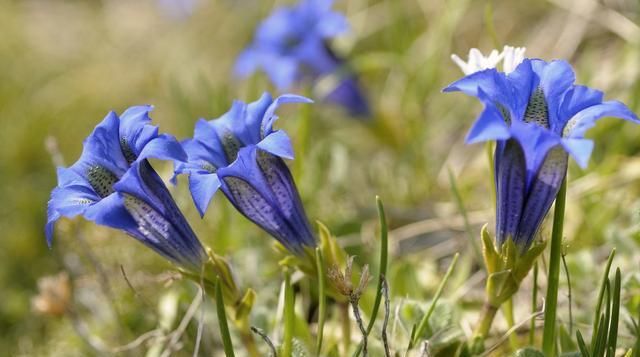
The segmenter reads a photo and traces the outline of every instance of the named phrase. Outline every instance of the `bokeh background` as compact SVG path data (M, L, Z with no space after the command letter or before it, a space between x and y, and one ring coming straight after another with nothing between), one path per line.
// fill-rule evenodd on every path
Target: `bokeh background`
M176 280L168 263L122 233L74 220L60 220L52 248L46 246L43 230L49 193L56 183L55 166L72 164L80 155L83 140L110 109L119 112L134 104L154 104L154 123L180 139L190 136L197 118L216 118L227 110L233 99L254 100L265 90L275 92L262 73L241 81L231 75L235 58L248 43L258 22L276 6L290 1L234 0L0 0L0 305L0 354L17 356L130 355L162 355L167 345L152 338L117 350L149 331L159 336L177 328L197 292L189 282ZM632 0L473 1L469 0L335 0L335 7L348 15L352 31L331 43L359 74L375 114L371 121L354 120L336 107L316 104L312 107L312 140L291 165L310 219L323 221L361 264L377 264L375 194L386 203L391 229L391 262L389 278L392 295L407 301L428 302L453 254L459 250L464 257L443 297L456 303L439 315L450 317L456 334L468 334L483 296L482 276L468 241L478 235L481 224L493 222L492 184L485 145L464 146L463 138L481 107L477 102L458 94L442 94L440 89L462 75L450 59L452 52L464 57L471 46L485 51L505 45L526 46L528 57L567 59L576 67L578 82L603 90L608 98L621 100L640 113L640 2ZM598 141L587 171L571 163L566 223L567 257L572 279L573 317L578 327L590 322L604 260L613 246L619 250L614 264L623 270L624 319L640 305L640 127L607 118L588 134ZM243 219L219 194L201 221L187 192L185 179L181 179L173 194L203 242L231 261L241 282L259 294L252 322L278 337L275 314L281 277L270 237ZM37 313L38 280L62 272L68 274L73 290L66 316ZM173 347L173 355L192 355L197 323L191 322ZM208 308L201 349L214 352L221 345ZM301 106L281 110L280 126L288 130L295 142ZM567 284L562 274L559 319L568 322ZM519 318L530 314L526 283L515 312ZM170 165L154 163L167 179L172 175ZM629 333L621 326L622 344ZM452 184L456 186L461 201L456 201ZM462 212L468 216L469 229L465 228ZM399 322L398 336L408 327Z

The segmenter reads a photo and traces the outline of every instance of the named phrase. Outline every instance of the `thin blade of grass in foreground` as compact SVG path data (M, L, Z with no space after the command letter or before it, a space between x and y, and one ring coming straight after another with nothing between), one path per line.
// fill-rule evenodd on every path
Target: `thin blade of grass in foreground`
M317 338L316 355L320 356L321 351L322 347L324 325L326 317L326 306L325 283L325 265L321 250L320 248L316 248L315 252L317 275L319 286L319 296L318 294L319 304L318 321Z
M608 281L608 278L613 259L616 253L616 249L613 248L608 258L603 276L601 282L600 288L597 300L597 303L594 316L594 323L593 336L596 336L599 326L598 322L600 317L605 290L605 286ZM595 338L592 338L591 347L592 352L595 348Z
M583 357L590 357L590 354L582 336L579 330L577 332L576 330L576 335L578 346Z
M285 285L284 320L284 330L283 343L281 351L281 356L288 357L292 356L293 341L293 337L295 325L295 299L293 289L291 282L291 274L287 269L285 272Z
M226 314L225 309L224 300L220 284L220 280L217 278L215 285L215 293L216 307L217 313L220 332L226 357L233 357L235 356L230 334L228 326Z
M435 309L436 304L440 297L444 289L444 287L455 267L460 253L456 253L448 269L443 278L429 307L412 336L410 344L411 348L418 342L417 340L422 336L425 331L427 327L429 318Z
M388 258L388 229L385 211L384 208L383 203L379 196L376 196L376 205L379 219L380 237L380 258L378 280L376 297L375 298L370 320L366 330L366 335L368 336L372 330L378 313L382 298L383 278L387 274ZM353 356L359 356L364 345L360 343Z
M567 180L565 176L562 182L559 192L556 198L550 248L549 268L547 292L545 301L546 307L544 317L543 340L543 352L545 356L553 356L556 343L556 324L557 302L559 282L560 264L562 245L564 216L567 185Z
M620 311L621 278L621 271L617 267L615 276L614 285L612 305L611 318L609 326L609 333L608 342L607 357L614 357L617 342L618 332L618 323Z
M467 212L463 202L462 197L459 191L457 186L457 182L450 168L448 168L448 176L451 190L454 196L457 207L463 219L466 235L473 252L474 258L478 264L482 264L483 260L482 254L478 245L477 240L472 231Z

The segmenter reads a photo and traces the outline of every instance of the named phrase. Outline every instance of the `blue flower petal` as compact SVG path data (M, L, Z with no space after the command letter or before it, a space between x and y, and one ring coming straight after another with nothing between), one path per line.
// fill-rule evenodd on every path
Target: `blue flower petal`
M189 177L189 188L194 202L199 214L203 217L215 193L219 188L221 184L217 174L212 173L202 174L191 173Z
M59 172L59 177L64 177L68 180L65 181L66 186L54 188L47 206L47 222L45 228L45 233L48 245L51 246L53 235L55 222L63 216L70 218L81 215L93 204L100 199L95 193L92 188L82 181L78 181L72 177L76 175L70 170L62 168Z
M558 193L562 182L566 175L568 159L567 153L559 146L549 150L545 159L537 172L537 174L532 183L527 195L525 204L522 215L514 241L519 248L521 254L525 253L528 248L531 244L543 220L550 208Z
M499 110L493 105L487 104L484 109L479 118L475 121L466 138L465 141L468 144L491 140L501 140L508 139L511 135L508 125L507 125L503 116Z
M526 166L524 153L520 145L516 140L510 139L503 143L499 163L496 167L496 190L497 195L496 218L496 239L499 247L508 239L512 239L516 235L525 200L526 186Z
M261 141L257 145L259 148L272 154L283 158L292 160L294 157L293 148L289 137L283 130L278 130L268 135Z
M511 90L504 74L498 72L494 69L489 69L476 72L450 84L450 85L443 89L443 92L449 92L460 91L468 95L476 97L482 100L489 100L492 104L499 103L510 108L513 101Z
M247 48L239 55L234 67L234 75L241 77L246 77L250 75L258 69L259 64L259 54L252 48Z
M143 160L134 164L114 187L118 194L124 195L124 200L129 202L129 207L125 201L126 209L133 217L138 225L142 227L136 237L141 234L149 239L148 232L158 240L162 237L172 247L173 255L181 258L176 262L183 265L190 262L194 265L199 265L204 255L204 251L195 234L182 214L162 180L147 161Z
M166 134L161 134L147 143L138 155L138 160L153 158L161 160L174 161L187 161L187 155L178 141L173 136Z
M48 206L47 211L47 222L45 225L45 235L47 244L49 248L51 248L53 239L55 222L62 216L54 209Z
M354 76L347 76L344 78L340 79L337 85L325 96L324 100L328 102L334 103L346 108L351 116L362 118L367 118L371 116L371 109L364 93L357 80Z
M594 144L593 140L585 139L562 138L562 145L565 149L574 159L577 163L582 169L586 169L591 154L593 150Z
M317 28L316 30L321 37L326 38L331 38L348 31L350 27L346 18L342 14L335 12L329 12L323 16L321 21L317 24Z
M538 85L538 78L533 70L531 60L526 58L522 63L517 66L515 70L507 75L507 80L512 90L512 104L510 109L512 117L517 120L524 117L530 98L531 94Z
M79 175L84 177L89 167L96 165L102 166L117 176L121 175L126 171L129 166L124 156L120 145L119 134L119 126L120 120L114 112L110 112L100 124L99 123L91 134L84 142L82 155L78 161L70 167Z
M511 126L510 130L513 138L519 142L524 152L527 170L527 187L529 187L535 175L542 163L545 159L549 150L561 143L561 138L548 130L533 123L526 123L518 121L514 121Z
M221 189L230 201L243 215L266 231L293 253L302 254L302 244L316 245L307 224L300 222L307 222L296 192L294 197L291 193L292 178L290 184L283 186L281 179L287 175L281 172L277 175L268 170L268 179L264 171L258 164L258 149L254 146L242 148L239 153L238 158L233 164L217 171L221 184ZM281 171L286 165L277 168ZM280 183L272 187L274 182Z
M263 136L261 129L265 113L273 102L272 96L266 91L258 100L248 104L244 113L243 124L239 119L237 124L244 129L240 131L246 132L246 138L239 138L246 144L250 144L259 142Z
M551 130L560 135L562 135L562 130L566 124L566 122L579 112L589 107L601 104L603 100L603 92L586 86L576 85L565 93L559 109L559 116L564 120L555 126L551 125Z
M290 94L283 94L274 100L269 106L265 112L263 118L261 131L263 136L267 135L273 131L273 123L279 118L274 114L280 105L290 103L313 103L313 100L302 96Z
M122 200L119 194L114 193L96 202L87 208L83 216L88 220L95 222L97 224L129 232L134 231L137 227L137 225L125 208Z
M625 105L618 101L607 101L600 104L589 107L579 112L569 120L563 130L563 137L578 138L583 138L587 130L594 126L597 120L606 117L614 117L619 118L637 123L640 123L640 119Z
M558 110L562 101L564 93L572 87L575 80L575 74L572 68L568 62L560 60L555 60L550 62L546 62L541 60L532 60L532 66L534 70L538 75L540 79L539 86L543 91L548 108L548 120L550 127L556 127L562 124L563 118L558 116Z
M285 90L291 88L298 79L299 75L298 61L294 59L285 57L275 56L263 56L263 66L270 79L279 90Z

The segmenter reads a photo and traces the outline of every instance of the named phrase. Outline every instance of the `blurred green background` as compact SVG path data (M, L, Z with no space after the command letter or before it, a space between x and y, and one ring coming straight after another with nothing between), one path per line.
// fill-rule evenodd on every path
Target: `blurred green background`
M123 0L0 0L0 275L0 350L2 355L100 355L90 340L110 351L163 324L174 328L196 293L188 282L172 282L169 264L124 234L75 220L60 220L52 249L47 248L43 233L48 195L56 183L55 164L71 164L80 156L82 141L110 109L119 112L134 104L154 104L152 116L161 129L182 139L191 135L196 119L218 117L228 109L233 99L254 100L265 90L274 91L262 73L242 82L231 77L234 59L251 38L257 23L277 4L291 3L253 0L193 0L193 11L182 11L155 0ZM375 195L380 195L387 206L392 233L391 294L421 301L430 298L453 252L461 251L466 259L444 297L457 297L462 334L476 318L462 307L480 305L482 298L482 277L473 261L460 212L452 194L448 171L452 171L475 235L484 222L493 222L492 185L485 146L464 146L463 137L481 108L477 102L458 94L441 94L441 88L463 75L450 59L452 52L464 57L471 46L486 51L506 45L526 46L528 57L568 59L576 68L578 82L603 90L607 98L621 100L640 113L640 2L631 0L472 1L468 0L336 0L335 7L347 13L352 32L335 40L332 46L352 63L366 89L375 114L371 123L349 119L340 109L320 104L313 105L312 141L292 165L309 217L326 223L361 264L376 264ZM608 118L588 135L598 140L589 169L582 171L572 162L566 219L567 257L572 275L574 315L577 322L589 322L603 260L614 245L619 251L614 265L622 266L624 282L623 299L628 310L640 306L640 198L640 128ZM269 329L281 279L271 239L245 220L218 195L202 221L193 206L183 178L174 195L203 242L230 259L241 282L259 293L255 322ZM38 293L38 279L66 270L74 288L71 318L35 314L31 301ZM295 142L300 106L282 110L279 125L289 131ZM206 326L202 345L213 351L219 338L212 324ZM195 327L191 323L178 355L192 353ZM566 320L567 296L560 292L560 318ZM166 179L172 174L170 165L155 163ZM138 355L149 346L142 344L121 354ZM522 308L517 317L531 313ZM530 297L522 292L525 307Z

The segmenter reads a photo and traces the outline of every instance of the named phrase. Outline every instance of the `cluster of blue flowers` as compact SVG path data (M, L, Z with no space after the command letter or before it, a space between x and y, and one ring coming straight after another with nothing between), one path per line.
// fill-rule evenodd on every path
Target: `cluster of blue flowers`
M194 138L179 143L171 136L158 133L158 128L150 124L150 106L131 107L119 117L113 112L109 113L85 141L82 156L71 167L58 169L58 186L53 190L48 204L47 239L51 245L55 222L60 218L80 215L95 223L123 231L183 268L198 271L206 259L205 251L171 196L166 186L147 160L151 158L175 162L176 174L188 173L191 192L197 208L203 214L218 187L239 211L274 237L293 253L302 254L305 246L315 246L315 240L291 175L282 158L293 158L290 140L284 131L273 131L273 123L277 118L275 111L282 103L311 102L305 97L284 95L273 100L269 94L265 94L257 101L248 105L235 101L231 110L220 118L209 122L201 120L197 123Z
M175 175L188 174L192 199L203 217L215 192L220 189L239 212L267 232L293 253L301 255L306 247L315 247L315 239L291 174L284 160L294 158L291 142L285 131L273 129L278 106L288 103L311 103L309 98L287 94L274 99L268 93L249 105L237 100L226 114L211 121L201 119L196 124L193 138L179 143L172 136L160 134L149 118L150 106L129 107L120 117L110 112L86 140L81 158L70 167L58 169L58 185L53 191L48 205L47 240L51 244L54 223L61 217L82 216L95 223L124 231L170 260L187 269L198 269L206 259L206 253L161 179L148 162L150 158L175 162ZM496 215L496 239L499 246L511 239L523 254L529 248L565 177L569 155L583 168L587 165L594 143L583 137L599 118L613 116L636 122L640 121L623 103L603 100L603 92L575 84L575 74L567 62L524 59L524 49L508 48L485 59L476 52L468 64L454 57L468 75L445 88L444 92L459 91L477 98L486 106L469 132L466 142L496 141L495 157ZM343 105L354 115L369 115L369 107L353 73L347 71L343 60L334 55L327 41L348 29L344 16L331 10L332 0L302 0L297 6L279 8L258 27L254 42L241 54L236 66L236 74L247 75L259 68L265 71L278 88L287 89L328 76L337 76L339 82L323 99ZM505 73L491 68L504 57Z
M325 101L342 106L353 116L365 118L371 115L369 105L354 73L350 71L345 62L331 48L328 41L338 35L348 31L349 27L347 20L343 15L331 10L333 0L302 0L296 5L289 7L279 7L257 27L253 43L239 55L235 70L237 76L246 77L261 68L279 90L291 90L297 85L313 84L325 79L331 85L321 95Z
M537 59L524 59L513 72L505 73L492 68L473 73L444 88L444 92L459 91L478 98L485 107L467 136L467 143L496 140L495 159L495 181L497 196L496 219L496 241L500 245L510 238L523 253L529 248L544 218L557 195L566 174L569 154L582 168L586 167L593 148L593 141L584 138L585 132L594 125L597 120L604 117L616 117L639 123L638 117L619 101L603 101L603 93L591 88L575 84L575 73L566 61L557 60L548 62Z

